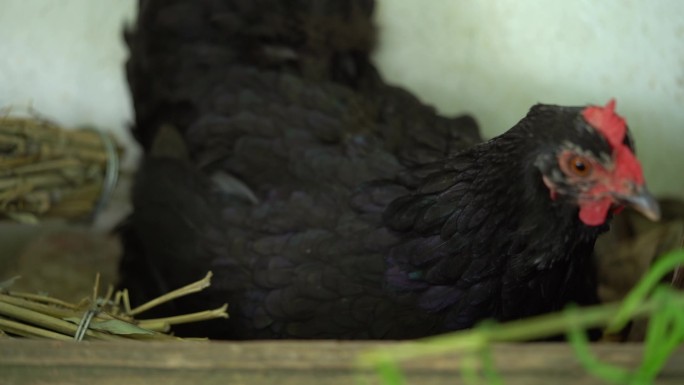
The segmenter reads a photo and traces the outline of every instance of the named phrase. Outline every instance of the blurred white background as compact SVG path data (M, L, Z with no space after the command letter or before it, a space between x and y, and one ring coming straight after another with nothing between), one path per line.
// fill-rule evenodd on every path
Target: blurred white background
M445 114L474 112L487 138L504 131L520 119L531 105L538 102L565 104L605 103L612 96L618 100L618 111L626 117L633 131L651 190L659 194L684 196L684 17L684 2L677 0L639 1L635 0L573 1L509 0L489 1L409 0L380 0L377 21L381 35L376 61L388 81L408 88ZM29 106L64 125L94 125L112 130L130 147L126 167L132 170L137 156L127 132L132 113L123 68L126 52L121 33L124 21L135 17L136 0L75 0L3 0L0 4L0 105L22 109Z

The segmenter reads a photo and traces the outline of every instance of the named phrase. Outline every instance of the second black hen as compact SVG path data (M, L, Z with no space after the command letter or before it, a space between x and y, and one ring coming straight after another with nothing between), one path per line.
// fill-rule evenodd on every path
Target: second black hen
M147 124L177 126L182 133L170 157L164 149L164 140L177 137L173 129L164 130L141 167L133 191L134 212L122 229L127 253L122 264L123 284L144 297L157 295L214 271L214 282L204 295L175 302L177 312L199 311L229 302L231 318L201 328L193 333L218 338L412 338L470 327L484 318L510 320L556 310L571 302L590 304L597 300L591 256L597 235L606 230L613 210L628 204L655 218L658 208L648 193L624 123L610 102L607 107L534 106L523 120L501 136L462 151L476 137L474 123L469 118L443 119L406 93L384 85L370 67L356 77L319 76L311 78L296 65L274 68L272 64L228 60L194 73L183 82L182 71L170 72L173 92L158 91L153 98L137 94L138 132ZM168 2L140 13L138 42L154 36L156 22L179 17ZM170 66L173 49L157 56L139 46L132 56L133 74L156 60ZM221 25L235 9L231 3L198 2L213 12L197 12ZM190 31L177 36L198 36ZM298 50L289 50L294 61ZM216 36L225 36L217 26Z

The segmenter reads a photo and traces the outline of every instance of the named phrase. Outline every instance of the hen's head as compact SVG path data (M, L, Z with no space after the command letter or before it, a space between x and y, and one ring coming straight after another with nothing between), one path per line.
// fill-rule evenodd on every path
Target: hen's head
M656 201L646 188L641 166L634 153L633 145L623 118L615 113L615 101L611 99L605 107L594 106L569 108L541 105L534 107L526 119L528 124L522 124L523 132L533 139L540 151L535 152L534 164L542 174L543 182L549 190L551 199L577 205L579 209L579 219L588 226L597 226L605 223L610 211L617 211L625 206L629 206L639 211L650 219L657 220L660 215L659 207Z

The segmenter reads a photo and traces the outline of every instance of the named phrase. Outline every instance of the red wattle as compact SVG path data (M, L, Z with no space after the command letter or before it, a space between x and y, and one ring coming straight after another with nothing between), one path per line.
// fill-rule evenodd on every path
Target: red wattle
M581 203L580 206L579 219L585 224L589 226L597 226L605 223L608 212L613 202L608 198L606 198L601 200Z

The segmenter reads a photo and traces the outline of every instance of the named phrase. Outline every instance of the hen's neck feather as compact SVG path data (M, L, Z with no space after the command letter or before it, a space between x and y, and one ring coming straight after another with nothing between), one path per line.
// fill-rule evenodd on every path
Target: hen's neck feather
M568 202L552 200L532 159L536 155L535 144L514 131L491 140L445 161L426 166L405 179L414 183L415 193L395 200L386 210L384 218L388 227L404 234L402 241L389 252L386 279L387 287L393 292L412 297L422 307L433 312L460 308L468 294L484 282L490 286L492 301L500 301L508 286L523 286L535 293L550 290L544 286L554 286L553 293L545 301L562 303L557 296L569 297L562 285L576 279L578 263L583 266L589 260L596 237L608 226L588 227L579 221L577 207ZM507 312L504 305L493 314Z

